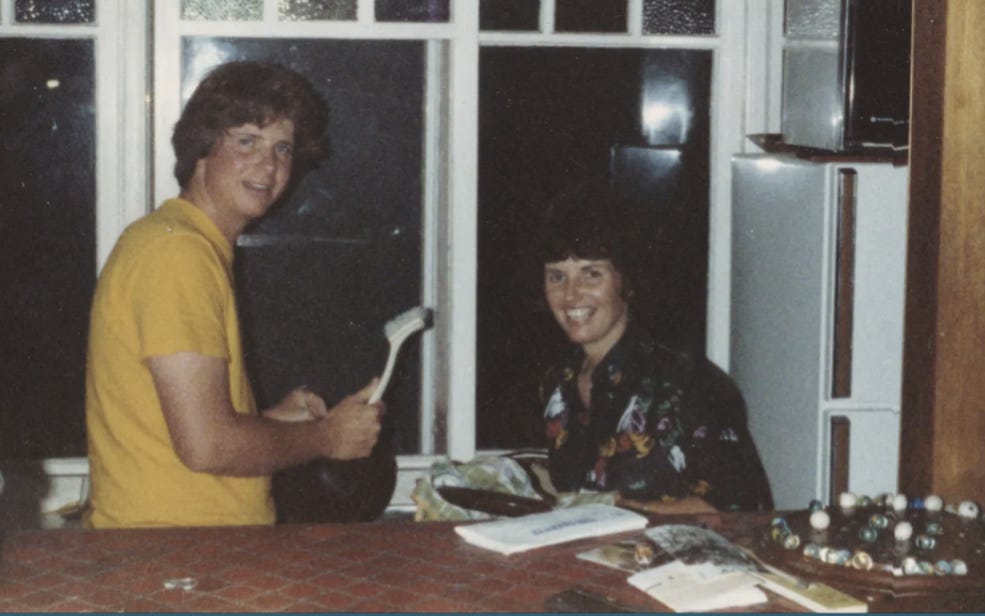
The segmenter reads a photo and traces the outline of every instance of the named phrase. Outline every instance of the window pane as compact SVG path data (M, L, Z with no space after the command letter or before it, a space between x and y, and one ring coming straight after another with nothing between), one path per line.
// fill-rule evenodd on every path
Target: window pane
M715 0L645 0L643 11L643 29L645 34L713 34L715 30Z
M556 0L555 9L555 30L559 32L627 32L627 7L626 0L608 0L604 3L597 0Z
M539 27L540 0L481 0L480 9L480 30L527 31L538 31Z
M92 23L94 19L94 8L95 0L15 0L15 21L25 23L55 23L59 24L82 23Z
M94 74L92 40L0 39L0 120L5 128L0 146L0 350L0 458L85 455L84 404L84 378L89 306L95 282L95 235Z
M653 245L668 250L645 255L652 278L639 282L632 306L637 316L658 338L675 345L703 350L708 258L708 170L711 52L704 50L666 50L490 47L480 50L480 141L477 351L477 437L480 448L543 446L538 385L541 377L567 344L542 301L542 264L531 262L525 255L536 238L531 234L542 212L532 205L587 177L606 177L641 209L640 223L652 230Z
M449 0L376 0L375 9L377 21L385 22L389 21L408 22L447 22L449 18Z
M356 0L280 0L279 7L279 12L281 19L291 21L322 20L356 20Z
M183 97L188 97L202 75L189 73L191 67L204 72L217 62L244 59L274 61L302 72L323 92L329 104L331 157L308 175L285 201L241 237L236 256L239 304L254 391L262 407L278 402L290 389L303 383L324 396L330 406L383 371L388 348L383 332L384 322L404 310L420 304L424 63L425 44L417 41L298 40L206 38L185 39ZM417 453L419 440L419 335L402 349L386 398L400 453Z
M233 21L257 21L262 19L263 7L263 0L182 0L182 18L186 20Z
M841 31L842 0L788 0L785 4L785 33L789 36L808 38L838 39Z

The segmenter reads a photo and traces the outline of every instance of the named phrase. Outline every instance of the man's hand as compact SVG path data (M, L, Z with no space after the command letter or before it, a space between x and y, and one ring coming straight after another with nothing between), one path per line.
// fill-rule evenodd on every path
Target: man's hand
M326 410L322 399L310 391L294 390L270 412L259 415L238 412L233 408L229 393L228 366L224 359L200 355L191 351L147 358L176 456L191 470L219 475L242 476L268 475L278 470L322 457L344 460L368 456L378 438L383 404L366 404L377 383L376 378L362 390L344 399L333 409Z
M265 418L286 422L294 422L309 421L326 417L328 413L327 407L322 397L303 386L291 390L276 406L262 412Z
M324 451L326 457L338 460L347 460L365 457L370 454L377 441L381 426L380 420L385 410L384 403L367 404L379 381L375 378L361 390L345 398L329 411L323 420L326 437Z

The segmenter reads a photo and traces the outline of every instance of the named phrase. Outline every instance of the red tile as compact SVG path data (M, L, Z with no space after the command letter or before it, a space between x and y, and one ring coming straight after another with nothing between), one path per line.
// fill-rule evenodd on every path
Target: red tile
M375 583L403 588L414 588L417 584L417 577L403 570L381 570L377 569L377 574L372 578Z
M66 598L60 593L54 592L47 590L36 591L22 596L17 600L18 604L25 607L27 611L31 611L42 610L50 608Z
M354 581L341 589L349 594L356 595L354 596L368 597L376 595L382 590L380 586L370 581L362 580Z
M548 597L557 592L557 590L541 586L527 585L517 585L508 592L527 605L538 605L542 604L543 600Z
M220 572L219 576L225 581L231 583L235 583L252 586L265 590L274 590L282 587L291 582L278 575L267 574L256 570L244 567L237 567Z
M348 588L358 580L358 579L337 573L324 573L308 579L307 582L326 589L344 589Z
M230 612L238 610L239 606L235 604L218 597L207 594L195 594L184 601L182 609L192 612Z
M13 581L0 581L0 599L16 599L31 593L35 591L37 587L29 583Z
M379 593L372 598L382 604L386 604L398 610L403 607L421 599L424 595L404 589L391 588Z
M438 580L421 576L417 579L412 587L413 590L423 595L440 595L447 589L448 585Z
M248 601L248 605L253 608L266 612L282 610L293 604L295 600L276 593L266 593L257 596Z
M212 593L216 596L235 602L245 602L254 597L267 591L262 590L252 586L237 584L230 584Z
M328 591L317 597L308 599L307 602L320 607L322 611L347 611L351 609L351 606L363 600L344 593L333 591Z
M492 577L484 577L476 580L471 586L472 587L483 591L487 594L498 593L513 587L513 584L503 579Z
M284 596L297 600L304 599L308 599L319 596L325 593L326 589L319 585L308 582L296 582L281 588L278 592Z
M59 602L51 606L53 610L60 612L69 613L91 612L102 611L98 606L95 606L88 602L73 598Z
M408 605L409 611L422 612L467 612L476 611L477 607L469 604L454 601L439 597L429 597L421 601Z

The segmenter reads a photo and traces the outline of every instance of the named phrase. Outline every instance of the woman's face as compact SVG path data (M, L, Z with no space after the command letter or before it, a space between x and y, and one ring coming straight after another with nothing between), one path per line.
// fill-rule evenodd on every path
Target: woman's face
M619 339L625 330L628 319L628 306L623 294L623 277L609 259L591 260L571 258L564 261L548 263L544 265L544 284L546 300L556 320L571 341L581 345L588 354L601 358Z

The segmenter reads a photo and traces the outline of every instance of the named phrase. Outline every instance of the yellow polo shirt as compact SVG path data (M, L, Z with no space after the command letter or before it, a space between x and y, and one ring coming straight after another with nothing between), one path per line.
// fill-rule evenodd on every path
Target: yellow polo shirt
M154 212L131 225L120 238L100 275L93 303L88 344L86 418L91 487L90 508L84 523L91 527L196 526L272 524L275 518L269 477L231 477L192 472L175 453L146 358L187 351L228 360L231 402L238 413L256 414L256 406L245 369L241 337L233 285L233 248L207 215L188 201L172 198Z

